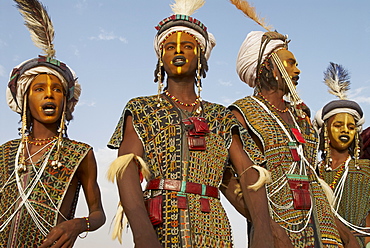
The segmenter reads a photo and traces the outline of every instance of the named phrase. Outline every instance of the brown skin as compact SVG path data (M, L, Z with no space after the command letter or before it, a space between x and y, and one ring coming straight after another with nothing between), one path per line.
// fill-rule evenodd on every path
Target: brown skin
M133 162L131 162L120 180L118 180L118 184L120 199L126 213L132 229L136 248L157 247L161 247L157 239L155 232L147 214L144 204L140 184L137 165ZM174 57L181 55L185 56L188 61L193 61L196 49L196 43L193 37L182 35L181 44L185 43L193 48L183 46L177 43L177 34L173 34L166 40L165 47L169 42L174 43L176 49L166 50L166 56L169 56L163 59L165 69L168 76L167 83L169 93L175 96L181 101L185 103L192 103L197 98L194 87L196 72L196 62L182 67L179 71L174 65L170 63ZM267 206L267 199L264 187L256 191L247 189L247 186L256 183L258 176L258 172L253 169L243 174L241 180L244 204L247 206L255 229L251 244L251 248L264 247L273 247L273 240L272 231L270 225L270 219ZM125 119L123 139L118 152L119 156L131 153L141 156L145 155L142 144L133 127L132 118L129 114ZM233 133L233 140L229 150L231 162L235 165L236 172L240 173L252 165L252 163L244 151L238 133ZM187 107L180 105L176 106L190 112L194 107ZM234 194L230 190L225 193L228 194Z
M55 111L55 113L46 113L42 107L45 102L51 102L55 104L57 110L63 109L64 99L64 95L63 88L58 78L45 74L41 74L32 82L29 89L28 98L32 119L32 137L40 139L45 139L57 135L58 123L61 117L61 111ZM105 216L102 205L100 191L97 181L97 166L93 151L90 150L79 166L65 195L60 211L64 216L68 216L72 207L77 187L78 180L80 181L83 188L86 200L89 210L89 214L90 230L92 231L97 229L105 223ZM58 224L49 232L42 245L38 248L44 248L52 246L54 248L67 248L72 247L79 234L87 230L87 226L85 218L77 218L66 221L59 215L58 218ZM28 144L31 155L41 148L33 144ZM42 151L31 158L34 162L38 160L44 151Z
M279 109L283 110L286 108L286 104L283 100L283 96L288 92L286 85L282 77L275 64L274 63L273 77L277 77L279 85L278 89L264 88L261 89L261 93L268 101ZM293 54L289 51L284 49L278 51L277 54L281 60L288 74L293 80L295 84L299 83L294 80L300 73L300 70L298 69L296 60ZM284 229L271 219L270 223L274 238L274 247L287 247L288 243L292 247L291 243ZM344 224L339 221L339 219L335 218L336 223L342 240L346 248L349 247L359 247L359 246L355 238L351 233L349 229L344 226ZM276 111L279 115L286 123L290 125L295 125L289 113L287 112L284 113ZM233 109L232 111L244 128L248 130L247 125L243 116L237 109ZM263 152L262 142L252 133L251 135L253 139L256 143L262 152ZM235 187L236 182L231 182L229 187ZM237 209L242 211L245 207L239 205ZM241 201L236 201L235 204L241 204ZM248 214L245 211L244 214Z
M331 166L334 169L341 165L344 161L345 162L350 154L349 153L348 148L353 141L355 136L356 128L354 118L348 114L341 113L333 116L329 118L328 123L328 134L330 141L330 154L332 159ZM346 247L360 247L357 241L350 231L340 220L336 218L336 222L341 237ZM342 142L338 137L341 135L348 135L350 138L348 142ZM370 218L368 214L367 219Z

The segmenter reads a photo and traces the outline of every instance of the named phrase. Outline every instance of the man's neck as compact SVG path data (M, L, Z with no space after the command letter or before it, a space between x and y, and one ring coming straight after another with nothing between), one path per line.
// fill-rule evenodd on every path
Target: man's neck
M339 151L336 149L331 148L330 154L332 159L331 166L334 170L335 169L346 161L350 155L348 149L342 150L344 151Z
M32 131L32 135L34 138L43 139L49 138L57 135L58 124L56 123L47 124L38 122L39 121L33 121Z
M269 90L263 89L262 88L261 93L265 99L266 99L272 104L278 108L280 109L284 109L285 108L285 104L283 100L284 92L280 90Z
M194 77L172 77L167 80L167 91L173 96L174 96L182 102L186 103L190 103L195 101L197 96L195 92L194 86L195 84Z

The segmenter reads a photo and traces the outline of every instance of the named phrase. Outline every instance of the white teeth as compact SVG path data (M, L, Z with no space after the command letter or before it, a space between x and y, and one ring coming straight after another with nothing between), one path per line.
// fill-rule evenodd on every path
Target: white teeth
M44 112L47 114L53 114L55 111L55 109L44 109Z

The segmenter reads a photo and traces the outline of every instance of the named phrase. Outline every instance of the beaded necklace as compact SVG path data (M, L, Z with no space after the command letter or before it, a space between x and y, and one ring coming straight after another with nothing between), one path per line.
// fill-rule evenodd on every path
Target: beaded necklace
M32 137L32 139L35 141L31 141L29 138L29 136L24 137L26 138L26 142L29 144L35 145L37 146L41 146L46 144L50 142L51 141L55 140L59 137L56 136L53 136L45 139L41 139Z
M279 112L284 113L288 111L290 109L287 107L283 110L282 110L278 108L273 104L269 101L259 92L258 95L264 100L275 110Z
M338 169L334 177L332 182L329 184L330 188L334 190L335 187L339 179L341 178L346 167L345 165L348 164L348 163L350 159L350 154L345 161L344 161L337 167ZM321 167L322 172L320 173L324 173L324 166ZM325 161L321 162L324 163L324 162Z
M200 100L200 99L198 96L196 99L193 103L189 104L182 102L177 98L169 93L167 90L164 90L164 94L169 97L174 101L179 104L183 106L190 107L192 107L198 104Z

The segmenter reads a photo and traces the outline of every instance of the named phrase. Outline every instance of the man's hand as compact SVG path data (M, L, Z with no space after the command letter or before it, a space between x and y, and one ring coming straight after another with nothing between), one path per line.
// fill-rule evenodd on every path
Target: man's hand
M54 248L70 248L74 246L75 241L80 233L86 230L86 222L85 220L80 218L76 218L71 220L65 221L59 224L52 229L46 237L46 238L43 243L39 248L46 248L51 246Z

